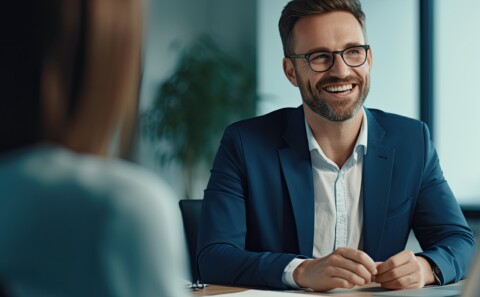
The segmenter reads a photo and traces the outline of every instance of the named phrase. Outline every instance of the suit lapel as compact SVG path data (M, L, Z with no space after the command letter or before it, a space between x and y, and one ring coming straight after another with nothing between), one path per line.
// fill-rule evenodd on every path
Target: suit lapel
M284 136L287 146L278 150L278 154L286 182L292 205L293 213L295 218L299 247L299 252L303 255L311 257L313 252L314 220L314 204L313 179L310 155L307 142L303 110L302 105L292 113L292 115L287 125Z
M383 236L383 227L386 215L390 197L390 191L395 152L393 148L388 147L381 144L381 140L385 134L384 130L371 113L365 108L368 121L368 140L367 153L365 156L363 168L363 208L364 218L363 229L364 251L371 256L374 260L378 260L379 249Z

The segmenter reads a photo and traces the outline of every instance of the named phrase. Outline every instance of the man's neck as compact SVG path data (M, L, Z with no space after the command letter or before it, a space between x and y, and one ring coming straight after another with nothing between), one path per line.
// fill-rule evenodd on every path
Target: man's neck
M312 133L318 144L327 157L337 164L340 169L348 159L352 153L360 131L364 114L363 108L351 119L340 122L336 122L330 121L316 114L304 105L305 117L312 131Z

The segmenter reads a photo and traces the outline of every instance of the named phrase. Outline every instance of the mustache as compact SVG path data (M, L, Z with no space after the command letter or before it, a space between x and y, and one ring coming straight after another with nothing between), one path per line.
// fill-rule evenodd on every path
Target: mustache
M315 84L315 86L317 89L329 84L344 83L350 83L357 84L361 84L361 80L358 77L354 76L348 76L344 78L332 77L328 77L319 81Z

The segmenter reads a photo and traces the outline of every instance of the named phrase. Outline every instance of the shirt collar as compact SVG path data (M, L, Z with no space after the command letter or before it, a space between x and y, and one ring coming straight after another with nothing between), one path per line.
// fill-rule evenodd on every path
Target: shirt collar
M356 160L358 155L362 149L365 156L367 152L368 128L367 117L365 112L363 108L359 111L363 113L361 128L353 151L353 155ZM310 127L305 117L305 122L307 138L309 149L310 152L317 149L319 153L324 157L326 157L314 137Z

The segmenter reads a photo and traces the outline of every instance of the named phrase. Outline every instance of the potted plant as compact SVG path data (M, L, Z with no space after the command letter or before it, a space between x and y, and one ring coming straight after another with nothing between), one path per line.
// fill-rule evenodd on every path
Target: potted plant
M165 143L156 153L161 165L173 161L178 162L182 168L186 194L187 198L191 198L193 183L197 172L204 168L210 168L223 131L226 126L236 120L253 116L255 112L256 101L255 88L255 69L247 69L241 59L235 58L221 50L217 44L209 37L204 36L199 38L181 51L177 64L172 74L160 84L157 95L152 105L144 115L144 127L147 135L152 141Z

